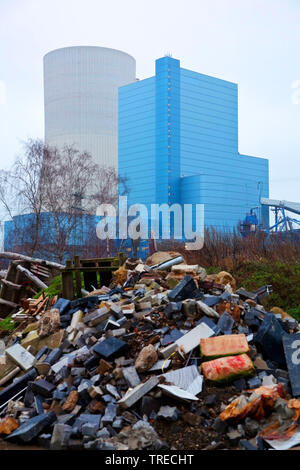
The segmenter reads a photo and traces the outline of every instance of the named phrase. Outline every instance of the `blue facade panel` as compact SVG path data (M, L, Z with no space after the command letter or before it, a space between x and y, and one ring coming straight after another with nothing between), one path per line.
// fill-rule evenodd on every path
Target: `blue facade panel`
M260 198L269 196L269 175L268 160L239 154L238 149L238 88L236 84L181 68L178 60L167 57L156 60L156 73L154 77L120 88L119 95L119 174L131 178L129 199L130 203L156 204L204 204L206 227L212 226L218 229L234 229L251 208L258 207L260 219L264 226L268 226L269 222L268 210L261 209Z
M140 203L147 205L152 203L156 189L156 180L155 147L156 143L155 110L155 76L148 79L134 83L119 89L119 134L118 138L119 154L119 174L123 177L127 178L127 182L129 190L128 197L128 202L130 205Z

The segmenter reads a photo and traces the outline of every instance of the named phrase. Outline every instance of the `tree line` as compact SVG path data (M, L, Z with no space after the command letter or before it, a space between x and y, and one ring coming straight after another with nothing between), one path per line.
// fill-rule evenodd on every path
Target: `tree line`
M10 249L32 257L37 256L61 262L67 257L77 254L84 256L102 256L103 252L109 252L110 247L96 238L95 216L97 206L103 203L117 204L119 186L123 194L128 194L127 179L119 177L114 167L100 167L88 152L81 152L74 146L67 145L61 148L50 146L40 139L30 139L23 143L22 151L9 170L0 170L0 203L3 220L10 221L10 231L6 233Z

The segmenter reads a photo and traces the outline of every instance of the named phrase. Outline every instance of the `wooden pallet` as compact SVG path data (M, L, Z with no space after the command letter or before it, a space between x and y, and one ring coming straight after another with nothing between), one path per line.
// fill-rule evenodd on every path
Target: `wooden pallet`
M0 317L4 317L17 309L20 305L22 299L34 296L38 291L47 286L44 281L50 277L49 269L24 260L14 260L11 261L5 278L1 279L0 300ZM39 279L42 277L43 280Z
M90 291L97 289L99 285L101 286L105 285L108 286L111 281L113 272L125 263L126 257L122 252L117 257L105 258L81 259L77 255L73 259L66 262L66 268L62 270L63 298L71 300L77 297L78 298L82 297L81 288L81 272L83 275L85 290Z

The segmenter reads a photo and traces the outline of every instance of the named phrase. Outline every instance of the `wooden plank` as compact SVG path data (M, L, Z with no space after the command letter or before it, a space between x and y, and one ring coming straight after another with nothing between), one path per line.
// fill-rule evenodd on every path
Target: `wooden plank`
M34 258L16 253L10 252L0 252L0 258L18 260L20 260L32 262L53 268L60 269L62 269L66 266L53 262L36 258Z
M118 267L120 266L105 266L101 267L93 266L82 266L81 264L80 271L83 272L99 272L104 271L102 272L108 271L106 272L114 271L120 268ZM74 267L73 267L71 268L67 268L62 271L63 272L75 272L79 269Z
M40 288L43 289L47 288L48 287L46 284L33 274L27 269L20 265L17 265L16 269L21 272L29 279Z
M10 281L5 280L7 279L2 279L1 282L2 283L11 288L15 289L20 290L22 286L20 284L16 284Z
M79 256L74 256L74 267L78 269L77 270L75 273L76 291L76 295L79 299L81 296L81 273L80 269L81 265L80 258Z
M63 290L62 295L63 293L63 298L70 300L74 300L74 297L73 274L70 270L71 264L71 260L67 260L66 265L66 269L62 271L62 280Z
M20 371L21 373L21 368L19 367L17 367L15 368L1 379L0 382L0 387L1 387L6 383L16 376Z
M40 304L37 309L33 314L33 316L34 316L38 315L45 305L48 299L47 296Z
M33 268L30 268L31 272L36 275L40 277L42 277L48 279L50 277L49 274L46 274L39 271L41 270L37 270Z

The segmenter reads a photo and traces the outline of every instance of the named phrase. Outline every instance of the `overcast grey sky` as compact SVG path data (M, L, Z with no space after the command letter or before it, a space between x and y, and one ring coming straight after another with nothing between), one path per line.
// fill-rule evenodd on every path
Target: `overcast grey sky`
M270 158L270 197L300 202L300 125L300 0L75 0L0 0L0 168L8 167L20 149L20 141L32 137L43 137L44 128L43 115L43 55L55 48L78 45L94 45L120 49L134 56L137 62L137 77L141 79L154 74L154 60L170 52L176 58L180 59L182 67L238 83L239 87L239 152L245 154Z

